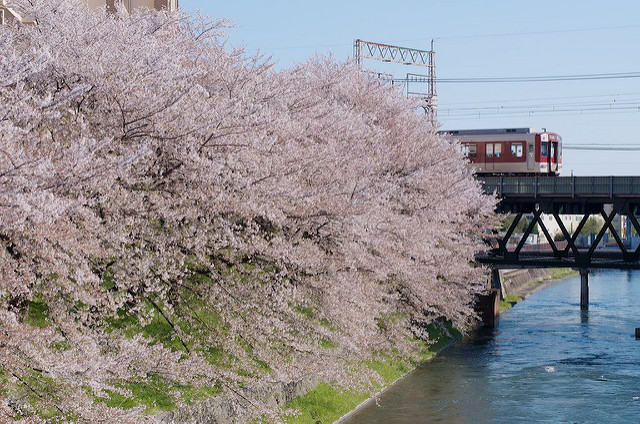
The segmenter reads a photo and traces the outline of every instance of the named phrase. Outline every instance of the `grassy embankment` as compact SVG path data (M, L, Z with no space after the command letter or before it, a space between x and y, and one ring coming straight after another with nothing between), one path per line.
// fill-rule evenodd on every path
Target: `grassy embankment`
M301 411L300 415L290 417L286 422L298 424L312 424L333 422L353 409L369 397L366 393L350 390L346 390L326 383L322 383L306 394L293 400L286 406ZM374 361L368 365L382 376L387 384L391 384L403 376L418 365L420 361L406 361L399 358L388 357L383 361ZM434 327L431 336L436 338L436 342L428 347L427 353L421 360L425 360L447 345L457 340L460 335L456 330L448 328L457 334L454 338L446 336L441 330ZM574 275L576 271L564 268L550 269L550 278L535 282L540 284L546 281L560 279ZM502 302L499 310L504 311L523 299L513 294L508 294Z
M285 407L298 412L285 418L288 423L324 423L333 422L356 407L376 392L390 385L447 345L462 336L450 323L437 322L427 328L430 341L411 340L415 347L413 356L402 355L392 348L375 352L366 359L349 365L354 375L363 375L357 389L343 387L334 382L321 382L305 394L290 401ZM189 350L203 356L210 363L238 375L268 375L271 371L270 365L255 357L251 369L239 368L237 359L226 348L198 346L199 336L211 331L226 331L226 326L221 317L211 305L186 290L181 293L181 299L188 300L188 305L180 303L175 305L167 316L162 315L151 305L142 308L142 313L147 315L146 319L121 309L114 316L106 316L102 324L104 333L131 337L142 336L150 344L158 343L189 356ZM146 378L112 381L113 385L124 391L106 390L99 394L86 385L86 394L96 402L123 409L142 407L147 415L155 415L224 393L222 384L202 385L186 385L149 373ZM79 418L56 409L56 398L65 392L65 383L38 371L29 376L29 381L20 381L13 378L8 370L0 366L0 397L26 400L30 407L21 414L23 418L33 417L48 420L75 421ZM200 284L212 284L212 273L217 273L231 284L247 283L249 279L268 281L275 278L274 265L267 262L255 264L244 263L239 251L234 255L217 252L211 255L211 264L190 264L191 274L185 282L194 291ZM24 315L25 322L34 327L57 327L45 300L40 295L29 302ZM195 336L184 345L168 322L167 318L181 327L183 332ZM114 291L118 286L110 271L103 274L103 288ZM70 350L71 344L65 342L52 344L49 348L61 351ZM313 320L314 316L303 308L293 306L291 311ZM337 347L332 341L322 339L318 348L330 350ZM372 371L381 378L374 380L362 370ZM186 319L188 314L198 314L198 321Z
M332 423L351 411L369 398L371 391L378 392L398 380L446 346L458 340L462 335L459 331L452 327L450 323L445 323L444 327L434 324L428 327L429 338L433 341L428 344L423 341L415 340L415 342L420 348L416 357L409 358L400 356L396 352L386 353L378 353L378 359L364 362L365 366L377 373L385 382L384 386L372 381L362 381L361 386L370 388L369 392L346 389L336 385L324 382L319 384L307 393L294 399L285 406L288 408L295 409L298 414L288 416L286 422L292 424L317 424Z
M442 348L458 339L461 334L448 323L441 326L433 324L428 328L430 343L415 339L416 353L413 357L403 356L392 350L376 352L371 359L353 364L354 373L363 367L378 374L384 384L373 381L360 381L360 389L352 389L340 386L334 382L321 382L305 394L290 401L285 407L298 412L286 417L286 421L293 424L333 422L355 408L369 397L371 393L378 392L402 377ZM167 381L153 374L144 380L117 382L117 386L128 390L129 396L106 390L107 396L92 394L95 401L125 409L141 406L150 414L171 410L219 394L223 391L220 385L194 387ZM24 385L12 380L8 372L0 367L0 395L30 399L36 416L47 419L63 418L53 405L59 382L36 371ZM115 329L123 330L127 336L142 335L152 343L160 343L177 351L184 348L177 340L171 328L158 317L143 325L136 317L120 311L119 315L105 319L105 331L109 332ZM268 280L271 268L264 263L264 270L253 269L249 272L237 273L243 264L239 261L233 264L212 261L208 268L194 270L193 283L208 283L210 272L216 268L230 279L254 277ZM46 302L39 296L28 304L24 318L27 323L35 327L45 327L53 325ZM191 307L197 306L200 317L208 317L207 323L215 327L223 326L218 316L203 304L191 301ZM216 348L206 352L209 361L233 369L233 361ZM548 280L560 279L576 273L571 269L552 269ZM501 303L501 311L509 308L522 299L509 293ZM251 372L260 374L266 368L256 359L256 367ZM51 345L51 349L64 350L69 348L64 342ZM184 320L185 331L195 334L205 329L201 328L189 328ZM113 283L107 273L104 283L106 288ZM336 347L328 340L321 348L328 349ZM27 387L37 387L39 393L31 392Z

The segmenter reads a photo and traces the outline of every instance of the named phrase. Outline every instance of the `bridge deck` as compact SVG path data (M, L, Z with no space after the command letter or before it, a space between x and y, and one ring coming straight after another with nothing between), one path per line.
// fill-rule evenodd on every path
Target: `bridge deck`
M640 176L570 177L519 177L499 176L497 177L478 177L482 182L485 192L489 193L496 192L499 197L546 198L558 198L613 199L619 197L627 198L631 197L640 199Z
M598 213L603 204L611 204L622 201L635 205L640 204L640 176L554 177L519 177L500 176L496 177L479 177L485 193L495 193L501 200L497 211L503 213L516 212L533 213L536 204L553 204L557 213L573 214Z

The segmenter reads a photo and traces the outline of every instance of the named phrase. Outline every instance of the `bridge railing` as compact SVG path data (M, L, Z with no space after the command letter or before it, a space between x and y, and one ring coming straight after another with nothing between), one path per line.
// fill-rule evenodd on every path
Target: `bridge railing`
M497 193L498 197L511 196L531 197L535 198L549 196L574 197L604 197L613 198L618 196L633 197L640 197L640 176L618 176L584 177L575 176L569 177L549 177L545 176L537 177L528 176L524 177L501 176L493 177L478 176L486 193Z

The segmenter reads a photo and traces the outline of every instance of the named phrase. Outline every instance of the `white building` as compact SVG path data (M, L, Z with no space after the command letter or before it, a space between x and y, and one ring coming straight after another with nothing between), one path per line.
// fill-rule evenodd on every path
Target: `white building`
M108 9L113 10L116 2L122 3L128 11L138 8L145 8L161 10L167 9L172 11L178 9L178 0L79 0L86 2L90 8L95 9L106 5ZM33 21L23 16L17 11L7 5L7 0L0 0L0 24L5 24L16 21L27 24L33 24Z
M15 21L26 24L33 24L33 21L22 17L16 10L7 6L7 0L0 0L0 24L4 25Z
M115 2L120 2L130 11L136 8L146 7L150 9L154 8L158 10L166 9L171 10L176 10L178 7L178 0L84 0L87 1L90 7L94 9L106 5L110 8L114 8Z
M551 236L553 237L557 235L562 234L562 232L554 216L550 214L541 214L540 219ZM575 231L580 223L584 215L571 215L563 214L559 216L566 230L571 234ZM544 236L540 230L541 239L544 239ZM596 216L596 219L602 220L601 218Z

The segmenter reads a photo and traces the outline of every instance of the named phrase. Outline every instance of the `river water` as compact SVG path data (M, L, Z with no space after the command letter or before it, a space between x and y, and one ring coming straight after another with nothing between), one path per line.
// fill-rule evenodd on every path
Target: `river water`
M640 326L640 271L591 271L589 278L589 309L580 311L580 276L570 277L535 293L503 314L495 328L481 330L450 347L406 377L348 420L349 424L368 423L640 423L640 340L635 340L635 328Z

